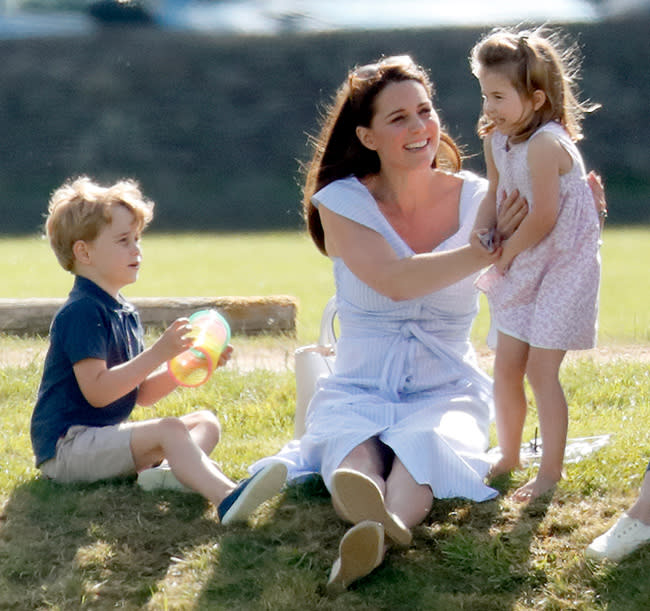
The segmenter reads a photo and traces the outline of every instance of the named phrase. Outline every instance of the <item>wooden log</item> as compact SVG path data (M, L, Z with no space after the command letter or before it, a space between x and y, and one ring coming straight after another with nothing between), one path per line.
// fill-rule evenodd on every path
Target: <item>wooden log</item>
M235 296L217 297L134 297L128 299L139 311L143 325L147 327L165 327L175 319L182 316L188 316L195 311L207 308L215 308L228 320L233 334L255 335L267 333L295 335L296 329L297 301L295 297L283 295L242 297ZM48 333L50 324L54 315L64 302L65 298L30 298L28 299L0 299L0 332L10 334L25 334L44 335Z

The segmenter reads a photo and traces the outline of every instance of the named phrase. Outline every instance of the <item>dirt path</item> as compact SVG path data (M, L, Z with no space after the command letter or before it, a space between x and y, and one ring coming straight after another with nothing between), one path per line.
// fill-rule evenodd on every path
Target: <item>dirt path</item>
M256 346L251 347L244 345L237 347L230 366L246 371L259 368L281 371L294 368L293 347L260 348ZM598 363L617 360L636 361L650 363L650 345L632 345L602 346L589 351L571 352L567 357L568 362L582 359L591 359ZM477 351L479 365L484 369L491 371L494 355L487 347Z
M244 341L237 346L232 360L229 366L244 371L248 371L258 368L268 369L276 371L293 370L294 366L293 352L296 347L288 341L287 345L271 347L262 347L255 345L248 345ZM650 345L644 344L623 345L602 346L588 351L570 352L567 359L571 361L582 359L592 359L597 363L618 360L638 361L650 364ZM0 368L11 366L25 366L35 360L40 361L44 358L45 347L30 347L19 349L15 347L3 348L0 344ZM480 366L485 369L491 369L494 356L486 347L477 351Z

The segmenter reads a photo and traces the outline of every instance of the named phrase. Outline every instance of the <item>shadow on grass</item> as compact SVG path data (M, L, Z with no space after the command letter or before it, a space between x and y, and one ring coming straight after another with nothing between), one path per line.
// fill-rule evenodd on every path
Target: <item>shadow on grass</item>
M526 591L534 589L545 582L545 575L530 569L531 543L546 513L547 503L542 500L522 510L514 517L503 517L501 500L478 503L457 499L436 501L430 515L425 522L414 530L414 543L407 549L390 549L382 565L367 577L351 585L348 591L334 598L328 597L325 588L330 568L337 555L339 541L349 526L336 517L324 486L313 483L290 488L273 516L259 527L234 529L223 535L221 544L220 562L198 600L198 608L271 609L409 609L514 609Z
M200 496L175 493L153 494L136 489L132 480L117 480L87 485L62 485L42 479L35 479L17 487L6 504L0 519L0 608L23 609L50 608L73 609L124 604L129 608L138 608L146 604L167 572L174 557L215 530L215 522L204 517L206 503Z
M646 545L627 557L618 564L587 562L593 573L592 581L590 585L596 593L595 598L600 604L602 608L611 611L647 611L650 607L650 580L648 576L650 565L650 545Z

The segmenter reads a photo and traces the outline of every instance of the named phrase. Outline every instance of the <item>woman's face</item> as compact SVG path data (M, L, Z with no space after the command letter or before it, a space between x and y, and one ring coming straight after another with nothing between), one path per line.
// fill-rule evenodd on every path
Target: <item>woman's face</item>
M357 126L357 135L364 146L377 152L383 168L389 166L409 170L422 166L431 167L439 146L440 136L440 125L438 116L424 86L415 80L391 82L376 96L374 108L375 112L369 127Z

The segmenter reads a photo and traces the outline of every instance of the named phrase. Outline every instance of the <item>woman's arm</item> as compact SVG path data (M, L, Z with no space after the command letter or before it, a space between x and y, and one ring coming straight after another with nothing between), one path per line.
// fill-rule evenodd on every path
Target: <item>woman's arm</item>
M492 153L491 139L488 135L484 140L484 156L486 165L488 184L488 189L479 207L474 225L474 230L479 232L491 230L497 226L497 189L499 177Z
M410 257L400 259L382 236L373 230L335 213L321 205L319 211L326 239L327 251L333 256L341 257L349 269L363 282L381 294L396 301L410 299L423 296L451 285L497 260L500 251L491 253L485 249L469 245L457 249L439 253L416 254Z

